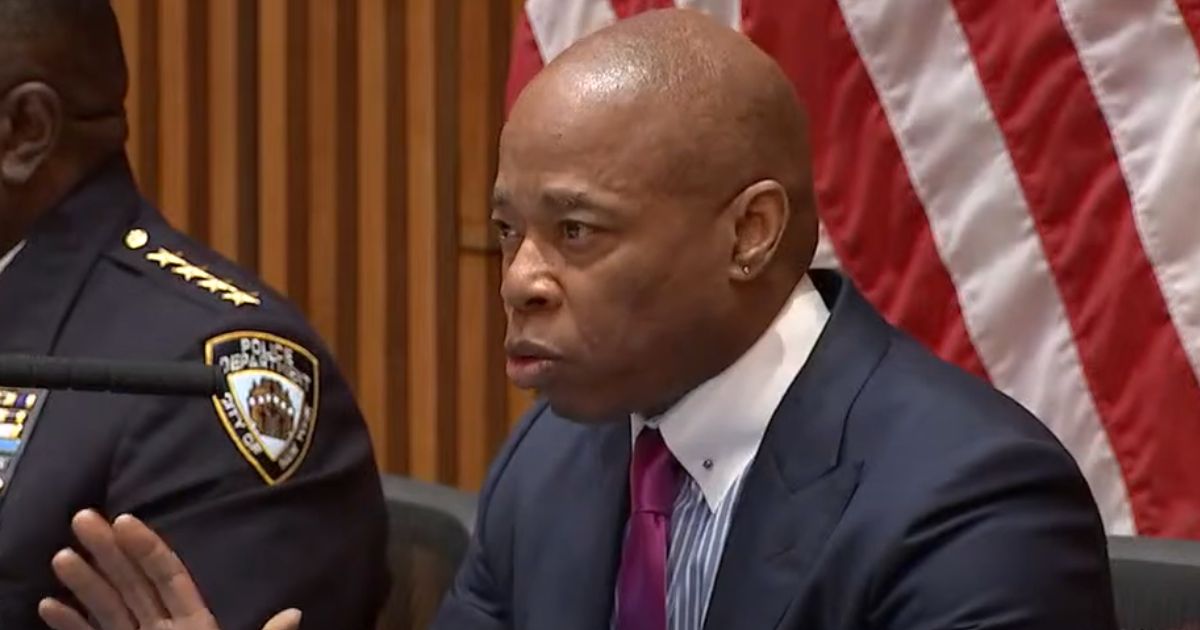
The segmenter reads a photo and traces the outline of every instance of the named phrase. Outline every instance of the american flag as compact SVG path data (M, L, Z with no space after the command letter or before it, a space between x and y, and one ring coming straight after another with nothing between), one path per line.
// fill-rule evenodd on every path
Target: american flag
M515 37L508 93L510 103L537 70L581 36L643 10L674 6L698 9L742 32L774 57L789 74L810 114L822 244L817 264L842 268L885 316L951 361L987 379L1043 419L1072 453L1089 481L1109 533L1200 538L1200 187L1200 0L605 0L527 0Z

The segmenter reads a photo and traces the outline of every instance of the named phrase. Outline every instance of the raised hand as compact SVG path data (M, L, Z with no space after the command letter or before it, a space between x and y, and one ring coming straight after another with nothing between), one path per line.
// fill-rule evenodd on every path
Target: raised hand
M39 604L39 613L44 622L55 630L220 630L182 561L164 541L140 520L128 515L119 517L111 525L95 511L86 510L76 514L71 526L79 541L92 557L91 564L72 549L61 550L52 560L52 567L59 580L72 592L84 608L83 613L53 598L46 598ZM300 623L300 610L288 609L276 615L264 625L263 630L298 630Z

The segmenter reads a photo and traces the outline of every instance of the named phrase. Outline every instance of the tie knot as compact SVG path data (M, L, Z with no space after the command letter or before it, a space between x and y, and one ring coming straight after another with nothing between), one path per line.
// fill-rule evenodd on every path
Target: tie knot
M655 429L645 428L639 434L635 444L630 473L630 487L633 512L648 512L670 516L681 479L681 468L665 443L659 431Z

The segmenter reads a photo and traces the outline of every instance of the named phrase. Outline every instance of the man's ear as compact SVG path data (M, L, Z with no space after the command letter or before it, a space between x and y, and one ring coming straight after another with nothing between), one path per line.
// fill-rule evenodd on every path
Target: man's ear
M0 177L6 185L17 186L27 183L51 154L57 144L62 128L62 102L57 92L42 82L29 82L17 86L6 94L0 102Z
M782 184L774 180L763 180L750 185L734 200L731 209L735 215L735 243L730 271L733 278L748 279L754 277L764 269L775 255L790 219L791 210L787 193Z

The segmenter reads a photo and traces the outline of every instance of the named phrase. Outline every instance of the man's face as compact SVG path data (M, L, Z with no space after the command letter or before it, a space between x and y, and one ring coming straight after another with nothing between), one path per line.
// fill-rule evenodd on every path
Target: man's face
M540 390L559 414L581 421L611 420L633 411L654 411L689 389L698 358L704 357L706 336L729 310L729 228L722 201L671 192L681 153L669 117L649 115L632 104L599 108L548 95L546 88L523 99L503 132L492 211L503 251L503 295L507 318L507 374L518 386Z

